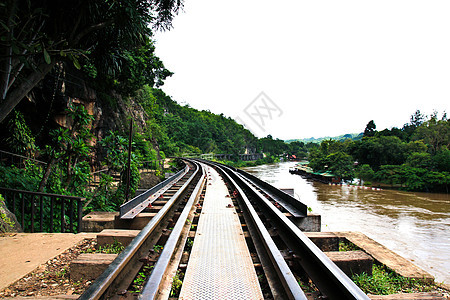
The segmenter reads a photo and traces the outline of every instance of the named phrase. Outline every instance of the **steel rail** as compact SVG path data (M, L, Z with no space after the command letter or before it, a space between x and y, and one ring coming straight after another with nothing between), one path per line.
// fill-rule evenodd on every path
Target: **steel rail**
M186 167L167 179L148 190L125 203L120 206L120 219L131 219L133 218L142 211L150 204L154 201L162 194L171 187L177 182L189 171L189 167L186 164Z
M301 289L297 281L271 236L270 234L259 217L256 211L244 192L240 187L225 169L225 167L209 162L207 163L218 168L222 174L226 176L229 181L238 192L242 199L245 206L245 209L250 217L252 222L253 228L255 228L265 249L265 253L270 259L273 269L275 269L279 279L284 288L285 296L290 299L307 299L304 293Z
M369 297L361 291L353 281L338 267L294 224L278 209L265 197L249 183L245 177L229 168L224 166L223 169L227 170L227 173L239 183L241 187L248 191L255 196L265 208L265 215L269 214L271 221L275 221L279 234L287 245L296 253L299 258L299 262L303 268L319 289L323 294L331 299L369 299Z
M257 177L242 170L234 168L230 168L244 176L248 180L267 194L276 201L295 217L307 217L307 206L300 201L296 199L290 195L282 191L268 183L258 178Z
M163 207L149 222L132 241L116 258L98 278L94 282L79 298L80 299L85 300L106 298L111 288L116 281L120 281L123 277L127 276L138 262L141 257L147 255L151 246L148 242L152 234L158 229L168 213L177 201L178 197L185 191L199 171L197 164L195 169L187 181L180 188L168 201Z
M214 162L215 165L226 167L242 175L256 186L263 191L282 206L290 213L295 217L307 217L307 206L303 203L297 199L266 182L251 174L239 169ZM210 161L199 159L198 160L207 163Z
M173 229L152 271L150 276L143 289L139 297L141 299L155 299L158 295L163 279L167 273L168 266L172 259L177 248L177 245L184 245L183 241L180 241L183 229L185 226L189 215L204 186L206 177L204 169L202 164L196 162L192 162L199 165L202 170L201 176L198 182L190 196Z

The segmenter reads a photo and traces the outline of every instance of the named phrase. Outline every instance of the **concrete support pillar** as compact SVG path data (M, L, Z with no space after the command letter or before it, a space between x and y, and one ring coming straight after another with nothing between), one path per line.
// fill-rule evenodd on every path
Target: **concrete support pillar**
M289 217L290 220L299 228L303 231L312 232L320 232L321 230L321 216L320 214L308 213L307 217L298 217L300 218L293 217Z

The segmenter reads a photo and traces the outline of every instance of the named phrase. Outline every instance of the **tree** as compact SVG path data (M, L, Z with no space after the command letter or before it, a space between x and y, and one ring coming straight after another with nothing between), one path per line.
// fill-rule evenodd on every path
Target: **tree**
M304 143L299 141L295 141L288 144L289 148L288 150L289 154L290 155L294 155L298 158L302 158L306 157L307 153L307 151L306 147Z
M395 165L404 163L407 155L407 148L405 143L395 136L381 136L379 137L372 137L366 138L356 143L356 146L353 152L354 157L362 164L369 164L373 170L378 170L381 165Z
M351 180L355 176L354 167L353 169L354 162L353 158L348 154L342 151L338 151L330 154L325 158L328 164L328 170L341 178L347 180Z
M410 124L416 128L422 125L425 119L425 115L424 115L419 111L421 110L416 110L416 111L412 116L411 114L410 120Z
M352 156L348 154L349 142L354 143L349 140L339 141L333 140L329 139L331 140L326 140L321 143L318 149L312 149L309 156L309 166L316 171L329 171L338 176L344 179L352 179L354 176L354 160Z
M114 0L110 1L96 0L85 1L81 0L54 1L50 0L7 0L5 4L0 5L0 70L0 121L1 123L12 110L44 77L57 64L64 62L72 62L77 69L81 68L80 59L92 59L97 58L97 64L107 72L112 74L121 68L120 53L124 50L133 49L144 44L151 33L150 26L165 29L169 28L173 17L183 5L183 0ZM102 67L100 61L106 62Z
M258 146L259 150L265 153L269 153L273 155L281 155L285 153L288 149L289 146L282 140L278 139L273 139L272 135L268 135L267 137L259 139L258 144Z
M422 152L415 152L408 156L406 163L408 166L418 168L423 168L428 169L430 170L434 168L434 163L432 159L432 157L430 153Z
M438 151L435 156L433 156L434 165L435 165L438 171L446 172L450 172L450 150L446 147L448 146L442 146Z
M364 131L364 137L371 137L375 135L376 130L376 126L373 120L372 120L368 122Z
M82 184L79 182L88 183L89 166L86 160L88 157L92 148L89 144L89 140L91 139L90 126L93 118L87 112L83 106L73 106L67 109L68 116L72 121L70 128L65 128L61 127L51 132L50 134L53 140L53 145L47 145L46 151L50 159L43 176L39 188L39 192L43 191L51 174L52 169L55 165L59 165L65 169L65 184L62 190L67 190L72 191ZM83 168L85 172L78 172ZM83 176L77 176L77 174L83 174Z
M371 167L367 164L360 165L357 169L356 175L361 179L367 181L371 181L374 179L375 175L375 174Z
M436 113L431 116L429 120L420 125L415 131L413 135L413 140L423 140L430 150L431 154L436 154L441 147L450 145L450 120L447 119L445 113L441 120L438 120Z

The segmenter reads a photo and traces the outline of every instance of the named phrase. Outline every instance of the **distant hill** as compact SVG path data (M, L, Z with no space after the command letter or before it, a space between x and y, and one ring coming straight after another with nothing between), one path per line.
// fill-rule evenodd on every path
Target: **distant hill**
M308 143L320 143L324 140L330 140L328 139L335 140L343 140L347 139L358 140L362 139L363 133L352 133L350 134L346 134L338 136L332 137L328 137L330 136L317 138L314 137L302 139L293 139L285 140L286 143L290 143L296 141L304 142L305 144Z

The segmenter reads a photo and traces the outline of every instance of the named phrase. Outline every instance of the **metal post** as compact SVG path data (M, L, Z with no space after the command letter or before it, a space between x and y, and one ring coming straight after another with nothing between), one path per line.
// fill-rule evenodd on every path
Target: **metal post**
M69 204L70 210L69 209L70 219L70 232L73 233L74 233L73 222L74 222L73 219L73 199L69 199L69 202L70 206Z
M42 194L40 197L39 203L40 207L39 211L40 209L40 232L43 232L43 198Z
M82 229L82 200L81 198L77 200L77 233L80 233Z
M53 223L54 217L54 199L52 196L51 198L50 215L50 231L52 234L53 230L53 225L54 221Z
M15 202L16 198L16 193L12 193L12 198L13 198L12 202L12 206L13 214L16 215L16 202L15 204L16 200Z
M65 231L65 202L64 198L60 198L61 202L61 233L64 233Z
M124 202L124 203L128 201L129 199L131 172L131 154L132 136L133 124L133 120L130 120L130 131L129 136L128 155L128 162L127 177L126 194L126 198Z
M34 233L34 223L35 207L35 196L33 196L35 195L31 196L31 233Z
M24 222L25 208L25 204L24 193L22 193L21 196L22 196L21 199L21 220L22 230L25 231Z

